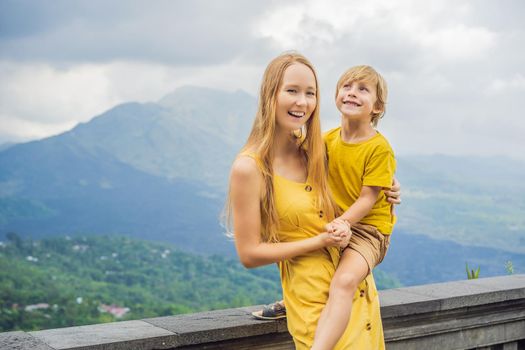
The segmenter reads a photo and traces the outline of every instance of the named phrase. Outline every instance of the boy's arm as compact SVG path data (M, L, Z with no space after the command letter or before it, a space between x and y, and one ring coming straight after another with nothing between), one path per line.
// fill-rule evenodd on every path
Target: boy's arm
M363 218L370 212L376 202L382 188L378 186L363 186L361 190L359 198L340 216L340 218L347 221L352 225L359 222Z

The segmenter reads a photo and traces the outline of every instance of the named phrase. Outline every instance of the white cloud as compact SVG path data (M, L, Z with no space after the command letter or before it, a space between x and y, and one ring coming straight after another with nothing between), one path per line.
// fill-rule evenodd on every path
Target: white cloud
M506 80L504 79L494 79L491 83L487 88L485 92L488 94L497 93L502 93L508 90L525 90L525 78L520 72L511 78Z
M34 121L21 119L16 117L0 114L0 142L4 141L3 139L15 142L21 142L49 137L48 136L69 130L76 125L76 121L71 120L63 122L49 123L50 122L42 123Z
M10 62L0 62L0 69L1 82L0 87L0 113L13 116L18 119L46 124L61 123L71 120L86 120L106 106L114 102L108 94L108 90L111 84L105 76L103 67L92 65L84 65L77 67L56 68L43 64L21 64Z
M374 0L363 2L352 0L259 2L229 1L216 6L202 0L189 3L159 2L145 9L134 3L113 3L106 8L88 1L40 5L36 2L14 11L18 3L0 3L0 18L5 25L0 45L0 141L42 136L62 131L69 125L84 121L124 101L155 101L179 86L189 84L229 90L243 89L256 96L265 65L270 59L285 50L296 49L305 54L316 65L321 83L323 122L325 128L339 124L333 101L333 91L336 80L345 69L356 64L371 64L386 76L390 92L387 115L379 128L390 137L398 153L517 154L525 147L521 137L525 130L521 101L525 87L523 64L525 49L515 43L525 42L525 26L521 17L524 5L519 1L500 2L456 0L424 2L413 0ZM27 7L39 8L28 15Z
M491 49L498 36L488 29L480 26L468 26L460 21L470 17L472 11L469 6L455 3L451 1L418 3L413 1L392 1L380 0L363 2L351 1L342 1L322 2L311 0L287 5L265 14L254 26L254 34L266 37L270 37L283 48L295 47L301 50L309 47L313 42L316 46L320 42L325 44L358 43L367 45L366 41L379 37L386 38L390 35L402 37L405 42L412 42L427 54L430 59L435 60L437 55L446 60L457 60L476 59ZM389 45L389 42L374 42L374 46ZM442 18L451 17L456 20Z
M483 27L468 27L462 24L458 24L453 26L449 27L432 30L425 32L420 32L417 38L420 44L431 52L433 52L441 56L443 59L455 61L460 60L474 60L483 58L493 48L497 38L496 34Z
M185 85L196 85L227 90L243 89L255 95L261 72L261 67L234 62L210 67L172 66L150 63L124 62L115 62L103 64L79 64L58 68L51 65L7 62L0 62L0 142L7 140L19 141L49 136L68 130L79 122L84 122L118 104L131 101L142 102L156 101L176 88Z

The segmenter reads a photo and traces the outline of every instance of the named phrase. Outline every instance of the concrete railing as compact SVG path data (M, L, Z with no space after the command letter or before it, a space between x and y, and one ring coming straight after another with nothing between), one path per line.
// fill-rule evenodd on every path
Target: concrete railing
M496 350L525 349L525 275L508 276L426 285L380 291L381 309L387 349L426 349L489 349ZM0 333L0 349L39 350L68 349L97 350L194 349L294 349L284 321L259 321L252 318L250 312L260 307L248 307L174 316L29 332L12 332Z

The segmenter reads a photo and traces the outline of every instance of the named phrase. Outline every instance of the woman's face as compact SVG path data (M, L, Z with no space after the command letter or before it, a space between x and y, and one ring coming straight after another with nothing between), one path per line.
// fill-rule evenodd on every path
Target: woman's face
M308 120L311 116L316 106L317 102L316 80L312 70L307 66L301 63L294 63L285 70L281 86L277 94L276 107L276 120L277 128L282 128L283 130L292 131L301 128Z

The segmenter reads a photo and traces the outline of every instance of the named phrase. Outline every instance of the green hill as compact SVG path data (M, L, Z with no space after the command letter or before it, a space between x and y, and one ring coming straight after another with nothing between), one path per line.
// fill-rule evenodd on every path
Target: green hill
M182 252L172 245L139 240L126 237L91 236L87 237L59 237L35 241L21 239L18 235L9 234L8 241L0 245L0 331L43 329L106 322L117 320L112 314L100 310L105 306L113 305L130 310L121 319L125 320L267 303L280 298L280 285L277 269L273 266L249 270L241 266L237 259L220 256L205 257ZM377 278L379 287L391 287L399 285L396 281L379 272Z
M280 288L276 269L271 267L247 271L235 259L218 256L204 257L185 253L170 245L143 241L122 237L110 237L96 236L73 238L54 238L37 241L23 240L10 234L10 240L0 247L0 331L22 329L26 330L69 326L113 321L116 317L98 310L102 304L126 307L131 310L121 319L133 319L265 303L280 298ZM49 304L48 308L26 312L26 305Z

